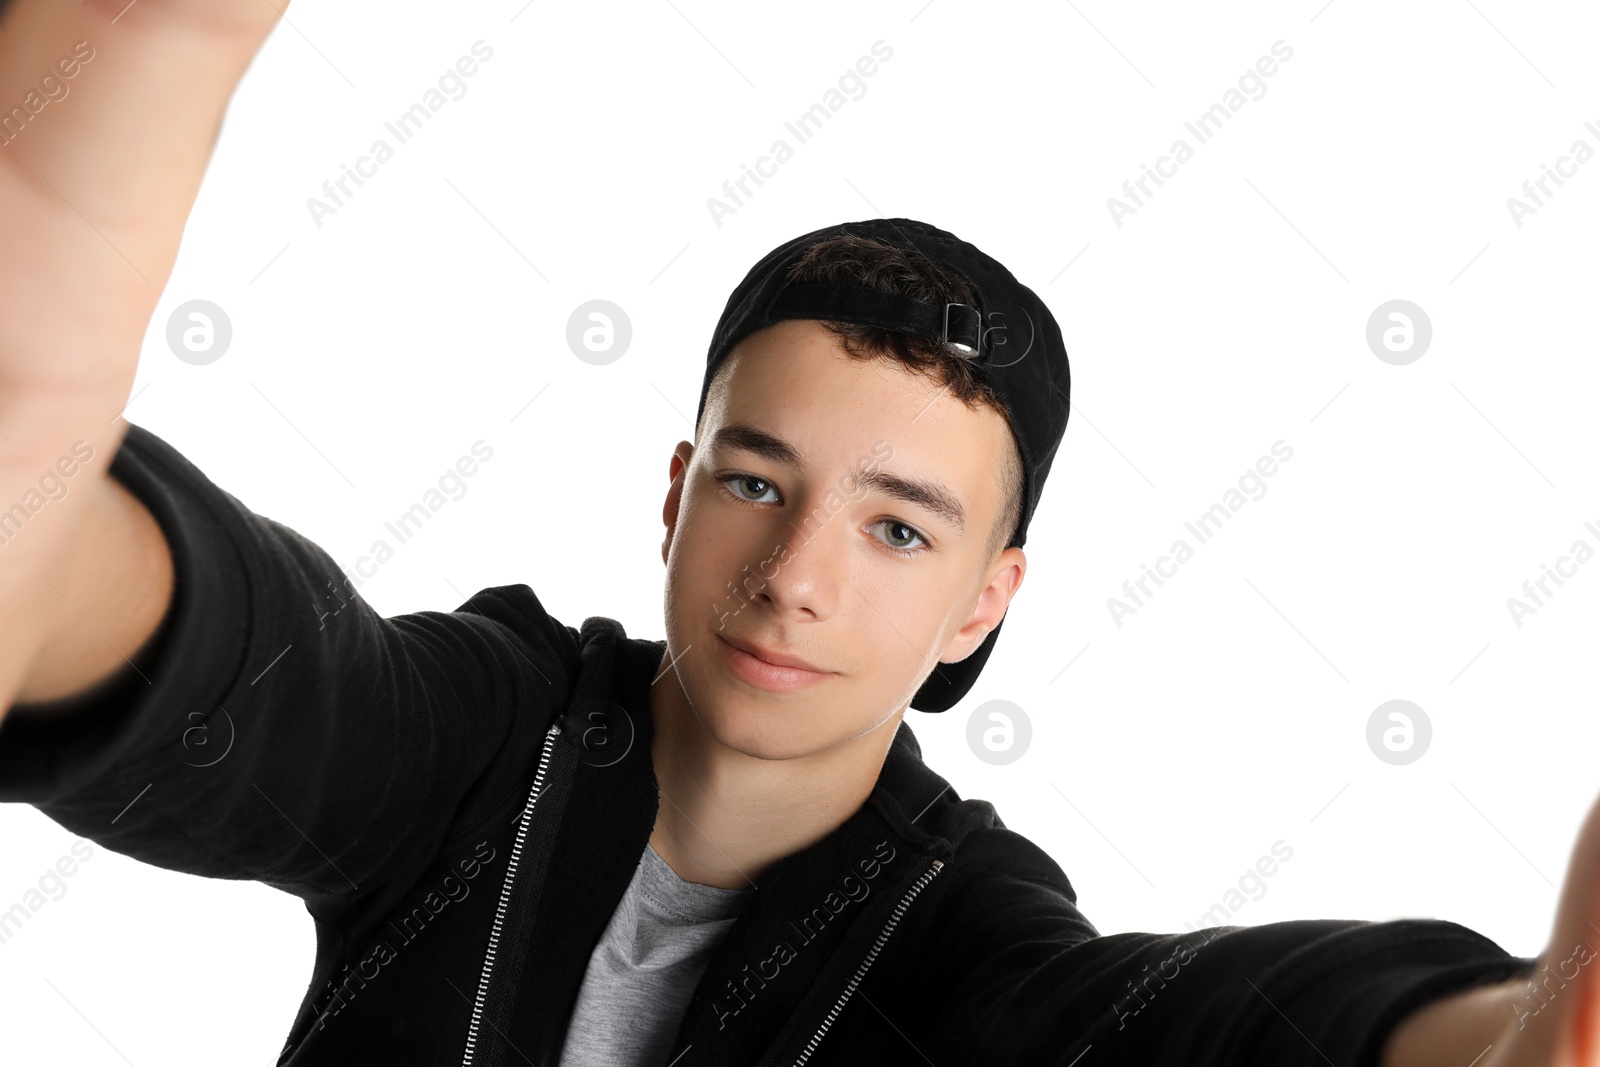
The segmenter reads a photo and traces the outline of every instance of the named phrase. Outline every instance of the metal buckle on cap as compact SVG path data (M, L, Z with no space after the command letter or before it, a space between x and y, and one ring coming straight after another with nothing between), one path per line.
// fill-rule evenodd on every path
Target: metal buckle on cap
M945 303L942 327L939 341L967 359L981 359L982 323L980 312L976 308L961 303ZM960 309L953 330L952 325L952 309Z

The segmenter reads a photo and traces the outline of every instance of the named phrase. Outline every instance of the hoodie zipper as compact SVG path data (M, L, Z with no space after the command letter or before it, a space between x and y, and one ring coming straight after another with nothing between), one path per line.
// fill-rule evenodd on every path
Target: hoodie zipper
M508 867L491 929L485 962L476 994L461 1067L469 1067L472 1063L487 990L521 852L531 819L532 811L541 791L555 741L562 731L558 721L552 725L547 733L538 768L527 802L520 817L518 830L508 860Z
M943 860L934 860L931 867L921 875L898 904L860 965L818 1029L794 1063L794 1067L800 1067L808 1060L823 1037L854 992L909 906L918 894L942 870Z

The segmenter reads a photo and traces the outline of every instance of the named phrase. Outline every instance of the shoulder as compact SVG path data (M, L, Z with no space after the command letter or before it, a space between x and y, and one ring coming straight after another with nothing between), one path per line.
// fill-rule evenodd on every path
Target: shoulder
M1077 907L1075 888L1057 863L1031 840L1011 830L997 826L968 833L908 913L902 964L937 987L975 980L980 971L990 975L1026 973L1074 947L1101 935Z
M958 921L976 926L992 925L994 916L1019 908L1041 918L1066 919L1071 927L1081 923L1085 937L1097 935L1078 910L1076 892L1069 878L1054 858L1025 836L1001 825L973 830L962 839L938 881L942 884L934 904L943 921Z

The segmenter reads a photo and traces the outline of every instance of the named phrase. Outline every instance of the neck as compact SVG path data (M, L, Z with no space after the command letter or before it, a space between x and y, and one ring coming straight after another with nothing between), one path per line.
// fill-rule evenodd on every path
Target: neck
M668 657L663 659L650 692L653 732L651 756L661 796L650 844L679 876L687 881L727 889L750 889L772 864L825 838L859 809L875 785L904 709L870 731L827 750L785 760L762 759L725 746L706 730L690 705Z

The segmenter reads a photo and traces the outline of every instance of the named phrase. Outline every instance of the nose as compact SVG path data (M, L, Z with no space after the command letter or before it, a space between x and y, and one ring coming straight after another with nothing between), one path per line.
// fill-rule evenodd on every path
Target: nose
M841 588L848 579L850 531L845 511L831 512L820 502L807 502L810 511L774 514L774 536L767 541L774 547L741 573L741 581L751 600L763 604L787 621L823 621L837 611Z

